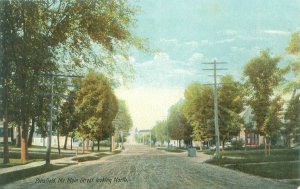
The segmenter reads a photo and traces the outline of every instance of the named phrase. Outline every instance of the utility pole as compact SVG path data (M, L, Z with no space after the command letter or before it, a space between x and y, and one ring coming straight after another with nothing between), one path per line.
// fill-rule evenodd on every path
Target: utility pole
M57 77L64 78L82 78L82 76L72 75L59 74L55 74L51 73L51 74L46 73L41 75L46 76L50 76L51 78L51 85L50 83L51 89L51 93L39 93L36 95L45 96L49 96L51 97L50 108L50 119L48 125L47 123L48 130L47 135L47 142L46 153L45 164L48 165L50 164L51 158L51 146L52 136L53 118L53 101L54 96L65 97L71 96L66 94L58 93L54 94L54 77L59 78ZM70 87L72 85L65 85L66 87Z
M223 68L221 68L217 69L217 64L225 64L225 62L218 62L215 60L211 63L202 63L205 64L213 64L213 69L202 69L205 70L213 70L214 84L213 82L214 90L214 119L215 131L216 149L216 158L220 158L220 140L219 131L218 114L218 100L217 83L217 76L220 76L218 75L217 74L217 70L227 70Z

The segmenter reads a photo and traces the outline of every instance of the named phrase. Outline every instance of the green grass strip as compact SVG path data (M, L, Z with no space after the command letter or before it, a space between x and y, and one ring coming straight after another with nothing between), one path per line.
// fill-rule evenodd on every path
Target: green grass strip
M299 174L300 166L299 162L278 162L276 163L255 164L239 164L228 166L228 168L229 168L241 171L247 173L260 176L263 177L277 179L296 179L300 178L300 172Z
M62 168L69 166L71 164L64 164L62 165L43 165L35 167L12 172L6 173L0 175L0 185L4 185L18 180L22 180L30 177L42 174L48 172L61 169Z

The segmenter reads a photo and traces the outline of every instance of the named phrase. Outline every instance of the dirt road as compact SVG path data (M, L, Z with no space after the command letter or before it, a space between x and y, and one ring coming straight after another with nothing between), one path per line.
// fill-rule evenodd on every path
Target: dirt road
M16 182L2 187L6 189L19 188L25 189L28 188L48 189L60 188L64 189L71 188L125 188L130 189L157 188L161 189L168 188L193 188L198 189L215 188L219 189L222 188L251 188L274 189L295 188L294 186L288 185L274 180L257 177L204 163L202 163L206 156L197 154L201 157L188 158L185 153L179 154L168 153L160 150L153 149L140 145L126 146L126 150L120 154L113 156L106 157L98 161L87 162L65 168L60 170L29 178L25 180Z

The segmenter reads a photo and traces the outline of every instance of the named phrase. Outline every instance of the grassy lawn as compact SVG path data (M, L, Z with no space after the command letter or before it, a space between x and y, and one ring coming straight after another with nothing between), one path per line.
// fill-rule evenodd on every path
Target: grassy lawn
M42 174L48 172L60 169L68 166L73 164L62 164L60 165L44 165L26 169L12 172L8 173L1 174L0 181L0 186L6 184L19 180ZM103 157L110 155L102 152L98 153L94 156L88 156L75 158L71 159L80 162L88 161L97 160ZM20 159L16 159L10 158L10 164L6 165L0 164L0 168L13 166L18 165L20 165L35 161L38 159L30 160L24 163ZM114 155L119 153L122 151L120 150L115 150L112 154ZM4 160L0 158L0 162Z
M300 169L299 162L279 162L275 163L257 164L237 164L229 166L229 168L241 171L247 173L264 177L276 179L296 179L300 178L299 171Z
M268 178L281 179L295 179L300 178L299 170L300 170L300 162L288 162L291 161L299 161L299 150L289 149L273 149L270 156L265 156L264 151L262 150L240 151L226 151L221 153L222 157L221 159L212 159L206 162L208 163L221 166L251 174L260 176ZM250 164L252 163L261 163L259 164ZM210 154L212 152L206 152Z
M10 158L10 163L6 164L2 164L3 160L3 158L0 158L0 168L4 168L20 165L22 165L36 161L39 161L43 159L39 159L29 160L25 162L20 160L21 159L16 159Z
M165 149L165 151L169 152L173 152L178 153L185 152L186 150L174 148L175 149L167 149L169 148Z
M300 152L299 150L289 149L275 149L271 151L271 155L266 157L263 150L239 151L227 151L221 152L222 157L223 157L221 161L219 161L215 159L211 160L210 163L218 165L227 164L249 163L251 163L270 162L291 161L295 161L300 160L299 158ZM210 152L204 152L208 154L213 154L213 152L209 151Z
M108 154L103 153L99 153L94 156L77 157L71 159L74 161L82 162L89 161L97 160L101 158L110 155Z
M25 162L24 162L20 160L21 156L19 151L13 151L9 153L9 155L10 163L6 165L2 164L3 160L4 159L0 158L0 168L10 167L13 166L25 164L30 163L36 161L41 161L45 160L45 152L30 152L29 150L28 156L28 160ZM73 156L76 154L65 154L61 153L60 155L57 153L51 153L51 159L58 159L60 158ZM3 157L3 152L0 152L0 157Z
M111 154L102 153L98 153L94 156L93 156L77 157L71 159L74 161L82 162L89 161L97 160L99 159L106 156L110 155ZM116 150L112 152L113 155L118 154L122 151L120 150Z
M12 172L8 173L1 174L0 181L0 185L4 185L18 180L23 180L23 179L38 175L48 172L56 170L69 166L70 165L65 164L63 165L44 165L36 167L26 169Z
M100 159L100 157L94 156L86 156L82 157L76 157L71 159L74 161L82 162L96 160Z
M177 153L186 152L187 150L179 148L157 148L157 150L164 150L168 152L172 152Z

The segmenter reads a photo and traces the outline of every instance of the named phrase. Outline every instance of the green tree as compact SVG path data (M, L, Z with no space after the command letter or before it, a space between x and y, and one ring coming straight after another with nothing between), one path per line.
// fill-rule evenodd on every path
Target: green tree
M279 133L279 129L283 126L282 121L280 120L282 109L283 103L281 99L281 97L277 96L273 99L272 99L269 107L267 113L266 118L263 124L262 129L265 134L268 143L268 153L270 156L270 153L271 139L274 138L278 137Z
M186 88L184 93L185 99L183 107L183 113L186 118L192 127L193 129L193 139L200 141L204 140L208 140L212 138L213 134L213 120L212 122L213 116L213 90L211 86L203 85L196 82L191 84Z
M242 119L240 118L239 113L242 112L243 108L242 93L242 87L239 83L234 81L233 77L230 75L226 75L221 78L221 83L224 83L219 87L218 91L219 107L219 113L218 117L219 117L220 138L222 142L222 148L224 151L224 146L225 142L232 139L232 137L233 137L237 136L241 128Z
M78 116L75 111L75 104L76 92L74 91L70 91L66 100L62 105L61 110L59 117L60 121L60 134L64 136L65 136L64 149L68 148L67 147L67 140L70 134L71 133L72 133L77 129L79 125L79 121Z
M169 137L168 139L167 121L163 120L165 121L158 121L154 127L152 128L151 133L151 137L154 142L154 144L159 141L161 144L162 146L166 140L168 143Z
M179 142L179 147L181 147L181 140L184 140L185 144L188 145L192 145L192 128L190 124L186 118L183 113L183 102L178 102L177 104L173 105L170 109L170 110L167 121L168 132L171 139L180 141Z
M290 83L289 81L285 87L285 91L288 92L292 90L293 92L292 99L295 94L296 90L300 88L300 32L297 32L292 34L291 39L286 50L289 54L293 56L293 58L291 62L289 63L287 68L292 72L294 76L291 80Z
M133 124L132 120L126 105L125 101L121 100L118 100L118 111L114 120L113 119L114 131L116 135L116 140L123 143L125 140L126 136L130 135L129 134L129 130L132 128Z
M13 71L16 73L14 82L20 93L20 107L21 109L20 122L22 129L22 138L21 159L26 161L28 127L29 119L33 117L33 111L34 94L38 81L38 77L41 72L45 72L58 71L66 58L66 54L71 55L72 59L80 61L70 61L69 68L83 67L82 62L89 64L92 62L97 63L100 67L112 69L111 61L106 62L95 60L94 46L96 45L101 49L97 52L103 52L111 57L116 53L125 55L130 46L134 46L138 48L142 48L141 41L130 32L134 20L135 8L131 6L125 1L96 1L50 0L48 1L1 1L1 8L4 10L0 20L2 47L7 50L3 54L5 58L5 64L12 65L10 70L5 71L5 75ZM8 152L5 147L5 155Z
M265 122L268 117L268 113L271 106L272 98L274 94L274 89L279 85L281 80L282 80L283 72L278 66L279 60L280 62L280 57L271 57L268 52L262 51L259 56L252 58L245 66L244 71L246 92L247 94L247 102L251 107L253 109L254 119L257 125L257 130L260 135L264 136L265 152L267 155L267 147L266 138L268 134L264 127Z
M291 145L291 140L296 143L299 143L300 137L299 138L300 123L299 125L300 116L299 111L300 113L300 105L299 107L300 102L299 97L300 99L300 95L296 95L289 101L287 109L284 116L285 123L284 127L283 134L285 137L285 142L286 146L290 147Z
M100 74L98 74L92 71L89 71L85 78L81 81L79 90L78 90L75 104L76 110L79 116L80 121L80 125L78 129L79 133L83 139L88 139L95 140L103 139L103 137L110 136L114 131L113 127L112 122L117 114L118 108L117 100L114 94L109 82L107 78Z

